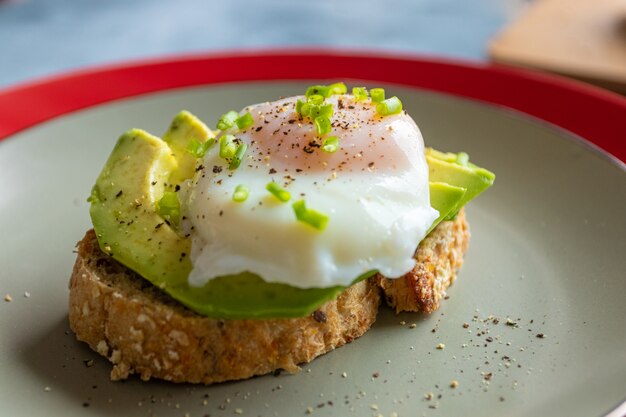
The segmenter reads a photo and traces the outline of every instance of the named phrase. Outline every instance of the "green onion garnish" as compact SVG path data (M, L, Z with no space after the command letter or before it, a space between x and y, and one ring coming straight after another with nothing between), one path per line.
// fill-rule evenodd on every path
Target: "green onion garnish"
M304 103L301 105L300 114L301 116L305 117L309 116L312 105L309 103Z
M323 103L324 101L324 97L321 95L315 94L307 97L307 102L311 104L319 105Z
M388 99L384 100L377 104L376 109L377 113L382 116L386 116L400 113L402 110L402 104L400 100L395 96Z
M237 169L240 165L248 146L244 143L242 143L237 146L234 156L233 156L229 165L229 169L232 170Z
M331 95L338 94L345 94L347 93L347 89L346 85L342 82L337 82L339 83L334 83L328 86Z
M298 99L296 103L296 113L300 115L302 115L302 108L304 104L306 104L305 102L299 99Z
M468 154L464 152L460 152L459 154L458 152L456 159L456 163L463 166L467 166L469 162L469 156Z
M328 216L315 210L311 209L307 209L306 205L304 200L298 200L291 205L293 209L296 217L298 221L305 223L319 231L323 231L326 227L329 220Z
M249 195L249 188L241 184L237 185L235 189L233 194L232 199L235 202L242 202L246 201Z
M370 94L372 101L373 102L377 103L382 101L385 100L385 90L382 88L375 88L370 90Z
M328 153L333 153L337 151L339 147L339 138L336 136L330 136L326 138L325 138L322 143L322 150Z
M284 202L288 202L291 198L291 194L287 191L284 189L280 187L280 185L275 182L271 182L266 185L266 190L276 197L279 201Z
M232 110L222 115L219 120L216 127L220 130L225 130L232 127L235 123L239 116L239 115L236 111Z
M355 101L363 101L367 99L368 95L367 91L365 87L353 87L352 92L353 95L355 99Z
M180 215L180 204L177 193L170 191L165 191L161 199L156 203L156 210L159 215L165 219L170 221L174 223L174 224L178 224Z
M308 87L305 94L307 98L313 95L319 95L324 97L328 97L330 94L330 89L328 86L320 85L315 85L317 86L312 86Z
M325 116L329 118L333 116L334 112L332 104L326 104L319 107L319 114Z
M322 115L317 117L314 120L315 126L318 136L322 136L328 133L330 133L332 127L331 124L330 119L326 116Z
M197 158L202 158L206 153L216 142L215 138L211 138L204 142L201 142L195 139L191 139L188 145L187 150L190 154Z
M252 115L248 112L243 115L237 118L236 121L237 127L241 130L243 130L253 125L254 121Z
M325 116L329 118L333 117L334 111L332 105L333 104L324 104L326 105L316 106L311 106L309 113L310 118L315 118L319 116Z
M219 143L220 147L219 156L224 159L228 159L232 158L237 150L237 146L235 143L235 137L229 134L228 135L224 135L219 139Z

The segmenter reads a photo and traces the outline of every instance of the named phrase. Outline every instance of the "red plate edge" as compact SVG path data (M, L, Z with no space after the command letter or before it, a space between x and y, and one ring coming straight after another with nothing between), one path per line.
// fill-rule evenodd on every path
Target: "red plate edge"
M109 101L154 92L183 87L243 81L329 79L349 78L391 83L430 90L473 99L506 107L525 113L563 128L587 140L626 163L626 98L589 85L550 75L488 64L477 64L448 59L430 59L406 55L328 50L289 51L285 50L256 51L183 56L126 63L73 72L20 85L0 91L0 140L29 127L64 114Z

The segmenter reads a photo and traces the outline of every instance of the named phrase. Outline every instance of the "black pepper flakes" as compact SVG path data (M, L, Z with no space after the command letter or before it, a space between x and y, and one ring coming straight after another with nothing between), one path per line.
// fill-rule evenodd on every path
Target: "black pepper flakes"
M327 319L327 318L326 314L322 311L321 310L317 310L313 312L313 317L317 322L322 323L326 323Z

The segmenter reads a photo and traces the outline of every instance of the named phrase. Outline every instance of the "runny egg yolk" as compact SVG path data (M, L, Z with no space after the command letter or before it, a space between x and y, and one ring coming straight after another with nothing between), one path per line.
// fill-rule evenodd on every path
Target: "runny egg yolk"
M320 139L311 118L298 116L296 109L297 97L247 107L255 123L242 131L224 132L235 134L237 144L248 144L247 152L238 168L231 170L216 148L209 150L183 204L185 227L191 235L193 269L189 278L191 284L199 286L215 277L248 271L257 274L269 282L279 282L302 288L349 285L362 274L375 269L389 278L399 277L414 268L414 251L439 213L430 207L427 169L422 136L414 121L405 113L383 117L377 114L374 105L368 100L356 102L352 95L334 95L325 100L333 106L332 131ZM292 203L302 198L310 208L328 216L328 224L323 231L295 219ZM273 181L290 193L291 201L281 201L267 191L266 185ZM336 152L326 152L321 147L326 136L338 136L339 144ZM240 184L250 191L244 202L234 202L231 195Z

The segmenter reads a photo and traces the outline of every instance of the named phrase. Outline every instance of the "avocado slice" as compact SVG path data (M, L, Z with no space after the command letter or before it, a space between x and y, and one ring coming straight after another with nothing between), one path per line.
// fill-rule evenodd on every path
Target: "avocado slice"
M177 162L168 146L159 138L139 129L134 129L125 133L119 138L92 191L90 215L102 250L133 270L138 272L154 284L161 287L166 286L169 282L186 278L191 268L189 257L191 244L189 240L179 236L155 211L155 204L163 195L168 183L170 175L177 167Z
M429 180L432 182L441 182L466 189L465 194L458 203L455 209L450 211L446 216L445 220L453 219L461 208L483 191L491 186L495 179L495 174L483 168L477 166L469 162L469 157L464 153L443 153L428 147L426 150L426 158L429 168Z
M174 118L167 131L163 136L163 140L168 144L178 164L178 168L172 173L169 182L174 185L178 184L185 180L193 177L198 159L188 151L190 142L194 140L201 144L215 138L215 133L211 130L195 116L184 109Z
M429 182L430 196L430 202L431 206L439 211L439 216L428 230L427 234L431 232L438 224L449 216L455 210L459 203L463 198L466 192L466 188L451 185L446 183L438 182Z

